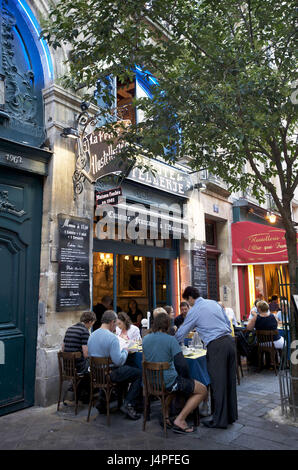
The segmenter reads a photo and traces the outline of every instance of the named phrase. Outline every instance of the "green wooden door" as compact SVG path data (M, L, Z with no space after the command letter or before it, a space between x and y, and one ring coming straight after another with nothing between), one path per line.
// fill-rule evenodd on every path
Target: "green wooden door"
M38 298L42 201L42 178L4 168L0 166L0 415L33 405L34 397L37 325L38 317Z

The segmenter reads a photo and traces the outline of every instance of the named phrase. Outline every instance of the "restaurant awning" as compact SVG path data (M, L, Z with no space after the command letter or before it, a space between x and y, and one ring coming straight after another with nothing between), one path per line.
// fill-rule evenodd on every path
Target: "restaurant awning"
M232 247L233 251L232 258L232 264L236 265L259 264L265 264L284 263L288 262L288 257L285 236L285 231L286 230L251 222L237 222L232 224Z

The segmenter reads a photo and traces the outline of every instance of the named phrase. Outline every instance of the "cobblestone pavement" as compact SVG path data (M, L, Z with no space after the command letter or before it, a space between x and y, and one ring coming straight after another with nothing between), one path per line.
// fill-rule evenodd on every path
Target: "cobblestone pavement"
M125 418L119 411L112 412L110 428L106 424L106 415L99 415L96 409L92 409L90 423L86 421L88 405L81 405L77 416L74 415L74 409L70 406L66 407L62 405L61 411L57 412L55 405L46 408L34 407L0 417L0 450L100 450L227 450L298 450L298 427L294 425L288 425L270 421L266 415L271 410L280 405L278 380L273 371L266 370L260 373L245 372L245 376L241 379L241 384L237 386L239 417L238 421L225 430L207 428L202 425L191 435L180 435L168 430L168 438L164 437L163 430L159 424L160 406L158 402L153 402L151 419L147 424L145 433L142 429L142 419L135 422Z

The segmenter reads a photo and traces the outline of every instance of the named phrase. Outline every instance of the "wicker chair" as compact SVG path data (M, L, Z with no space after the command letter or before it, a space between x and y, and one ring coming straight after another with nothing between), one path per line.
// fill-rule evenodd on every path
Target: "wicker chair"
M106 400L107 424L110 425L110 399L112 390L119 387L119 384L113 383L110 377L112 360L108 357L90 357L90 396L88 413L87 420L89 423L91 408L94 404L95 397L97 394L97 390L103 390L105 394ZM120 405L121 398L118 399L118 407L122 406Z
M277 375L277 368L276 370L277 363L276 359L277 351L274 346L273 337L278 334L278 330L256 330L256 334L258 351L258 359L259 371L261 370L262 364L262 358L264 353L269 353L271 362L274 364L275 375Z
M58 400L57 411L59 411L60 407L61 398L63 382L66 381L71 381L73 386L75 397L75 414L77 414L78 402L78 396L77 392L78 386L84 376L84 374L77 373L76 366L76 360L82 357L81 352L65 352L59 351L57 355L58 355L58 361L60 381L59 382L59 395ZM64 396L63 401L64 403Z

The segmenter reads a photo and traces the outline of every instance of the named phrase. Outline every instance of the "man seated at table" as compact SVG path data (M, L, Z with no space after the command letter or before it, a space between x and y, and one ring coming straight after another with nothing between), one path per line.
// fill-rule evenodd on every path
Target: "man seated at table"
M131 419L135 420L140 418L140 414L136 412L135 407L136 401L139 397L141 393L142 372L139 368L129 365L125 365L129 351L125 349L120 350L120 345L117 336L114 334L116 327L118 316L114 311L109 310L103 313L101 327L92 333L88 341L89 356L100 357L110 357L112 361L111 381L117 383L130 383L129 389L123 404L120 409L124 413Z
M194 432L194 428L188 425L186 421L189 414L198 407L199 403L206 399L207 395L207 387L194 379L181 377L177 372L174 365L174 357L182 353L180 346L175 338L167 334L170 323L170 319L166 313L159 313L154 319L152 329L152 333L146 335L143 341L143 351L146 362L168 362L171 367L167 370L163 371L163 375L166 388L170 391L184 393L187 397L186 403L181 411L173 422L173 431L183 434ZM171 425L169 419L167 419L167 426Z
M174 321L175 326L178 328L182 325L190 308L188 303L184 301L183 300L180 304L180 315L177 316Z
M90 311L82 312L79 322L68 328L65 335L61 350L64 352L81 352L82 356L76 360L76 369L78 374L85 374L78 386L78 398L85 403L89 403L90 385L90 379L88 370L89 366L88 355L88 349L87 345L90 334L89 330L93 325L96 320L96 316L94 312ZM72 385L68 390L72 392Z

